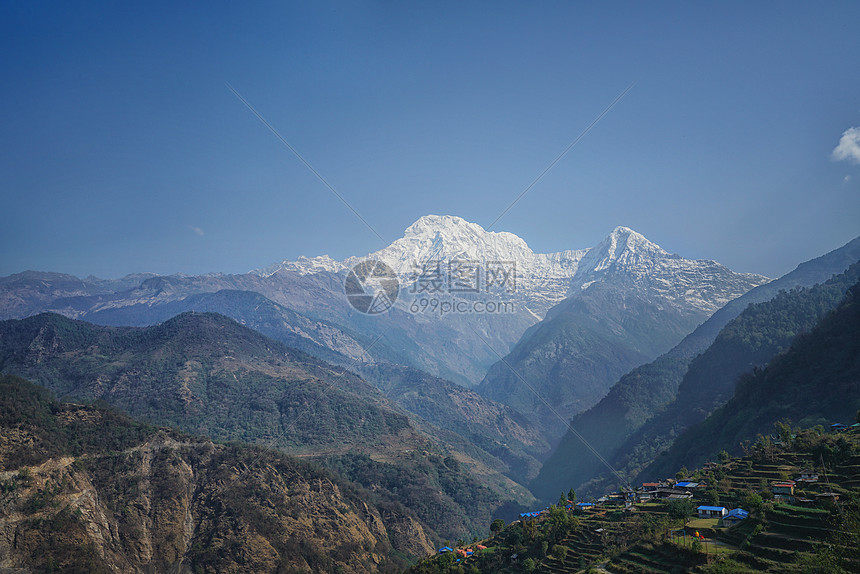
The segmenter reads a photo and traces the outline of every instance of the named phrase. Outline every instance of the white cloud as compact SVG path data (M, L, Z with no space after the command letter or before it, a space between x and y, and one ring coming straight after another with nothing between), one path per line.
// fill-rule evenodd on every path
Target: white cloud
M847 183L851 180L851 176L850 175L846 175L843 180L845 182L843 183Z
M851 127L845 131L840 139L839 143L832 152L832 156L834 160L845 160L860 164L860 127Z
M201 228L193 226L190 226L190 229L194 231L198 236L202 236L204 235L204 231Z

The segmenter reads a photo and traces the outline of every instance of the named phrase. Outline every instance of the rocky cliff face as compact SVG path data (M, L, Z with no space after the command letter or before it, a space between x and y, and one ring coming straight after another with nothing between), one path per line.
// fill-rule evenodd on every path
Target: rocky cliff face
M376 503L321 469L293 458L265 450L220 445L163 431L145 431L145 440L121 450L103 450L87 439L87 432L122 434L131 431L111 418L117 416L87 407L46 403L51 414L42 409L13 418L7 410L0 423L0 568L20 568L26 571L107 572L374 572L396 570L406 563L400 556L423 556L435 548L422 524L397 504Z

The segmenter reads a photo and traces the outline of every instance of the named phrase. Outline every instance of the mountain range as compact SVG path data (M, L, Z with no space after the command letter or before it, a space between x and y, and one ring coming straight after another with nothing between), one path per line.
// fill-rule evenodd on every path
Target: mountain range
M209 313L185 313L155 326L142 328L97 326L48 313L23 319L0 322L0 371L32 380L68 402L104 401L148 423L170 426L218 440L252 443L320 461L333 468L341 468L345 461L362 472L349 478L405 505L421 519L432 536L450 538L465 536L482 528L503 503L524 500L525 490L486 466L481 458L494 459L470 445L470 452L462 452L444 442L445 432L434 429L423 430L377 389L349 371L331 365L268 338L221 315ZM381 476L397 476L399 484L384 485ZM474 467L486 478L479 482L469 468ZM464 497L473 499L473 505L461 504Z
M857 281L860 269L855 269L854 281L838 305L811 328L792 339L791 345L762 368L749 371L739 378L730 398L698 424L690 426L675 439L664 455L656 458L639 476L645 480L666 474L667 469L687 465L694 467L715 456L721 450L739 454L758 437L769 436L778 422L787 423L789 428L804 429L819 425L826 430L833 422L849 425L857 421L860 403L860 285ZM779 437L790 442L792 437Z
M493 471L524 484L535 477L542 461L562 434L567 418L597 403L622 373L663 353L719 307L767 279L756 275L735 273L712 261L694 261L670 254L627 227L618 227L594 248L535 254L520 237L504 232L492 232L454 216L424 216L405 230L404 236L378 252L337 262L326 256L284 262L243 275L161 276L138 274L118 280L80 279L59 274L28 272L0 279L0 317L19 318L46 311L110 326L150 326L188 311L220 313L279 341L360 375L392 397L401 407L438 427L462 433L460 451L479 445L473 456ZM370 258L391 266L401 281L397 304L385 315L369 316L351 307L344 293L344 279L353 266ZM415 312L414 303L428 297L455 301L511 303L504 313L453 313ZM465 262L473 263L478 293L451 292L453 266ZM438 269L439 292L421 291L421 272ZM481 381L475 396L462 388ZM549 416L544 401L550 401L559 416ZM509 275L489 275L500 268Z
M165 319L172 307L192 296L222 291L257 293L291 311L357 336L370 359L384 356L390 362L406 365L466 386L474 386L485 378L488 368L509 352L527 330L545 317L550 308L597 285L622 280L639 295L655 298L683 317L703 317L746 290L767 280L760 276L733 273L713 262L688 260L667 253L625 227L619 227L595 248L536 255L516 234L488 231L458 217L427 215L406 229L404 236L378 252L337 262L327 257L301 258L242 275L158 276L139 274L117 280L79 279L68 275L27 272L0 279L0 318L20 318L48 310L74 318L116 325L149 325ZM369 316L354 309L344 295L344 281L350 267L367 258L383 261L399 274L401 287L396 306L384 315ZM436 302L473 301L506 303L501 312L442 312ZM452 290L452 264L470 277L477 293ZM324 343L333 351L355 359L354 335ZM424 290L419 278L439 264L438 290ZM230 316L230 303L223 300L221 309L210 309Z

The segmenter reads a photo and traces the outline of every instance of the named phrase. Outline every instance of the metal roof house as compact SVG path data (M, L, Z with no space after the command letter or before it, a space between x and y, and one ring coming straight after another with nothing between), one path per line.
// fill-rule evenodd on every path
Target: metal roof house
M723 524L727 526L731 526L747 518L749 514L748 511L738 508L736 508L728 512L723 518Z
M713 506L706 506L698 506L696 510L699 518L721 518L725 516L728 512L727 508L720 506L721 507Z
M782 481L772 483L772 490L773 494L793 495L794 493L795 481Z
M811 483L813 482L817 482L819 478L819 475L810 470L803 470L800 476L796 480L796 482L807 482Z

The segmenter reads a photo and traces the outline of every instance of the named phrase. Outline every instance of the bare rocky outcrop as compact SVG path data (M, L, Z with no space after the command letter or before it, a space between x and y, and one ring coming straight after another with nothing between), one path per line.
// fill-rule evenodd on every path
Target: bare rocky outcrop
M217 445L207 441L177 440L162 432L135 447L118 452L49 458L40 464L0 472L0 567L39 571L61 568L73 571L128 573L165 572L264 572L289 571L371 573L403 566L390 558L395 554L421 556L433 551L433 544L421 523L409 515L386 508L384 512L316 467L273 452ZM20 430L1 428L0 444L28 445Z

